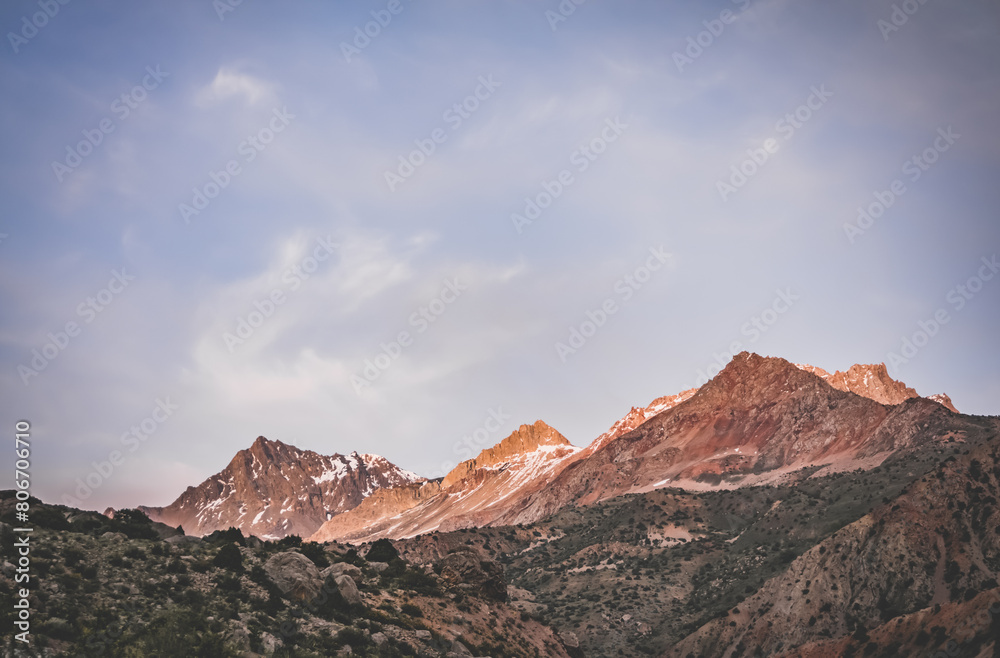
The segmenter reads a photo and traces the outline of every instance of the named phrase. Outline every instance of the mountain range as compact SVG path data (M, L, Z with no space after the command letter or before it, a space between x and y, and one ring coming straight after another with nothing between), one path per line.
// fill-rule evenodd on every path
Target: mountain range
M890 376L883 364L855 365L838 373L744 351L705 385L632 408L587 446L576 446L543 421L526 424L440 478L424 479L372 454L325 455L259 437L224 468L165 507L95 513L33 502L37 567L44 577L37 604L41 632L54 650L82 650L99 640L123 655L147 655L175 638L207 655L304 656L330 655L525 656L658 656L665 658L1000 656L1000 417L961 415L944 393L925 397ZM0 492L0 535L10 539L16 492ZM101 638L107 619L132 616L127 633ZM0 576L0 590L13 593L15 566L7 561ZM73 596L82 588L94 605L81 607ZM133 613L122 610L123 594L136 604Z
M615 496L645 492L667 486L698 490L771 484L802 468L822 463L827 471L873 468L893 453L913 446L915 429L930 416L957 411L945 394L921 398L915 390L890 377L884 364L858 365L830 374L823 369L744 352L738 355L709 383L632 409L583 449L576 446L542 420L520 427L496 445L461 463L442 478L427 480L400 468L380 456L355 454L324 456L259 436L250 448L239 452L223 471L188 489L167 507L139 507L153 520L176 526L196 536L231 527L267 540L296 535L316 541L366 542L380 538L401 539L433 531L535 522L567 505L586 505Z

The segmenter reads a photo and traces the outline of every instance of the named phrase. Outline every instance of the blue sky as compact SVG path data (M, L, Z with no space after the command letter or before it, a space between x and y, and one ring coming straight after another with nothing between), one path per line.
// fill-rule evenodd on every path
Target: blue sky
M579 446L588 443L632 407L691 386L725 362L733 346L833 370L888 359L892 373L926 395L946 390L962 412L998 414L1000 279L987 264L998 253L1000 62L997 7L987 1L913 3L893 14L893 3L698 2L449 2L269 3L247 0L223 13L213 1L50 4L17 0L0 9L5 51L0 59L0 174L5 210L0 223L0 397L5 428L24 418L32 423L32 493L56 502L90 478L81 507L164 504L220 468L259 434L324 453L373 452L423 475L439 475L468 454L461 444L494 413L505 420L480 445L497 441L521 424L543 418ZM858 226L859 207L879 216Z

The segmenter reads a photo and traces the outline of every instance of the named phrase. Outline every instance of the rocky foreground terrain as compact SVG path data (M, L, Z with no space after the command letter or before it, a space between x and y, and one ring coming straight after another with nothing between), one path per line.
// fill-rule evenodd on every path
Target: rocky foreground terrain
M297 536L271 543L244 537L239 530L220 531L201 538L187 536L166 525L152 522L137 510L121 510L112 518L32 500L33 538L32 651L16 650L12 636L5 638L5 655L166 657L297 656L580 656L550 628L508 604L507 585L502 567L478 551L463 546L426 565L403 561L388 540L358 548L336 544L303 543ZM6 546L12 545L13 491L5 491L0 499L0 533ZM14 565L5 561L0 586L5 600L14 600ZM13 613L8 605L3 611L5 628L13 628Z

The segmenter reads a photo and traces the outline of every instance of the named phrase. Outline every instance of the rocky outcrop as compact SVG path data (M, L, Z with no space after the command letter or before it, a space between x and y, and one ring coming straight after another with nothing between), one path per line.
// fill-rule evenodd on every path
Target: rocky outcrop
M918 397L916 391L890 376L884 363L877 364L854 364L845 372L837 371L831 374L821 368L809 365L795 364L801 369L820 377L836 389L846 392L851 392L883 404L890 405L899 404L910 398Z
M259 436L250 448L239 452L223 471L207 479L197 487L190 487L168 507L139 507L152 519L173 526L181 525L187 534L201 536L217 530L236 527L246 534L274 540L289 535L309 536L332 516L354 508L374 492L384 488L397 487L421 481L418 476L395 466L383 457L355 452L347 455L324 456Z

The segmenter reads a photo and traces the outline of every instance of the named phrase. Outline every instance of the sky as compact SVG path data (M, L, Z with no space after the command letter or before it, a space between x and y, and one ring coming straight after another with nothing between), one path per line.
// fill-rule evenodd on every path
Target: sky
M43 500L91 509L165 504L220 469L259 435L322 453L372 452L430 478L525 424L543 419L577 445L586 445L632 408L702 383L742 349L834 370L879 362L923 396L946 391L963 413L999 414L1000 190L1000 10L994 2L793 2L782 0L667 2L380 0L350 3L213 0L130 3L14 0L0 7L4 44L0 64L0 309L0 422L12 444L19 420L28 423L31 492ZM14 451L4 450L5 473L14 470Z

